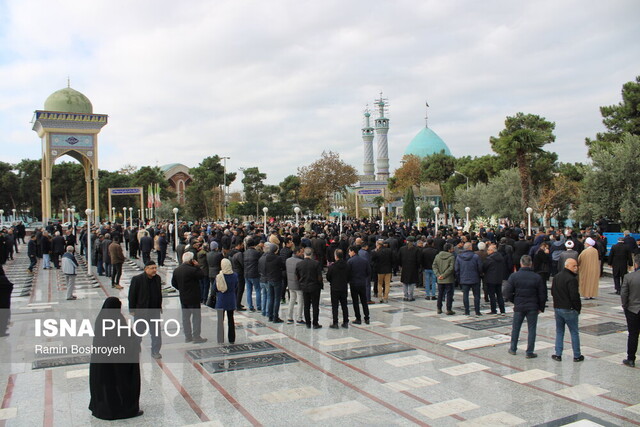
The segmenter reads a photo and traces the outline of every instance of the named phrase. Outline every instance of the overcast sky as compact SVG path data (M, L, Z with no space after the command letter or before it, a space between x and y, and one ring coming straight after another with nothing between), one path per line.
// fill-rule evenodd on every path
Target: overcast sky
M489 154L489 137L503 129L505 116L521 112L538 114L556 123L556 142L546 147L558 153L562 162L587 161L584 139L603 129L598 106L619 103L622 84L640 75L640 1L444 1L440 0L358 1L341 0L307 1L120 1L64 1L0 0L0 98L1 160L40 159L41 144L30 123L35 109L42 109L49 94L66 86L69 75L72 87L91 99L95 113L109 114L109 123L100 134L100 168L114 170L127 163L139 166L180 162L192 168L208 155L230 156L228 169L258 166L273 184L319 157L323 150L334 150L362 173L362 112L382 91L390 104L389 148L391 171L395 170L409 141L424 125L425 99L430 103L429 126L448 144L454 156Z

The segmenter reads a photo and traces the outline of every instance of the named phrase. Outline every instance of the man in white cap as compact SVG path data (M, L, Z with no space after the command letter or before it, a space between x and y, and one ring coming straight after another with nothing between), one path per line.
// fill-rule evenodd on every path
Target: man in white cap
M598 291L600 272L600 264L598 252L595 247L596 243L594 239L589 236L585 241L585 248L580 254L578 258L579 272L579 282L580 294L586 299L593 299L598 296Z
M564 266L567 259L574 259L578 262L578 256L579 256L578 252L574 249L575 245L572 240L567 240L564 244L566 250L562 251L559 256L558 262L558 266Z

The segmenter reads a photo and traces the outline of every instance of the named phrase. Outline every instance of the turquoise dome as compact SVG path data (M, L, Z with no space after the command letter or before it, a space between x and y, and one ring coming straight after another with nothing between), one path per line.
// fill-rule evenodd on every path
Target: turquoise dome
M451 152L445 142L433 131L429 128L425 127L413 138L405 150L404 155L415 155L420 157L424 157L444 151L444 154L451 155Z

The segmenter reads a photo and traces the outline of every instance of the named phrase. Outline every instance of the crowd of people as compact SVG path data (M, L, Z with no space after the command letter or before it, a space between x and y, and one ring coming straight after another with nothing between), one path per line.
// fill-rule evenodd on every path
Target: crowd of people
M78 241L73 230L64 231L51 226L37 230L30 236L27 252L32 259L31 272L39 257L44 268L63 268L65 274L75 274L75 267L68 263L78 242L81 255L89 252L99 275L110 277L112 286L121 290L120 280L126 256L143 261L145 271L132 279L128 294L130 311L137 316L159 316L162 305L162 283L156 271L165 264L168 248L173 247L179 265L173 272L171 284L179 293L185 342L203 343L200 309L203 304L218 310L217 343L235 343L234 311L246 311L269 322L303 325L310 329L322 329L319 319L321 290L328 284L333 318L329 327L335 329L371 322L369 305L388 302L393 276L399 276L405 302L420 298L434 302L437 315L452 316L455 290L460 290L464 316L506 316L506 302L513 302L513 323L509 353L516 355L521 325L527 320L528 336L525 357L534 359L537 318L549 306L553 307L556 325L555 361L562 361L565 327L570 331L574 362L582 362L578 324L583 301L599 298L599 285L605 263L612 267L614 293L620 296L629 331L626 365L634 367L640 326L640 271L640 251L637 243L627 230L607 254L607 241L603 234L591 226L583 229L540 227L529 237L520 226L483 227L471 232L452 227L433 227L432 223L419 228L415 224L391 221L384 224L367 220L348 220L340 225L331 220L315 219L298 224L271 221L266 229L261 224L229 222L151 222L145 226L128 226L106 223L92 229L77 229ZM161 337L152 335L152 356L161 359ZM489 304L489 311L481 312L482 301ZM19 235L15 229L3 234L10 234ZM68 290L67 299L75 298ZM347 306L350 293L352 306Z

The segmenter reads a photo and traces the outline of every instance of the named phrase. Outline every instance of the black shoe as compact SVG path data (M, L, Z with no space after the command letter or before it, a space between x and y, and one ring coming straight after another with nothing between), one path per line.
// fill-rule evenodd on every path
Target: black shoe
M530 354L526 354L526 358L529 359L536 358L538 357L536 353L532 353Z
M247 309L243 307L241 307L236 310L240 312L244 311L247 311Z
M411 302L416 300L414 299L416 298L411 298L407 300Z
M193 338L189 337L187 338L185 338L185 343L188 343L193 341Z
M318 324L314 325L313 324L313 329L318 329L322 328L322 325Z
M273 320L273 323L282 323L285 321L281 320L283 319L277 318Z
M249 311L252 312L256 312L256 309L254 308L250 308Z
M307 323L303 320L300 320L296 322L298 323L297 324L307 325L305 324Z
M517 353L518 352L509 349L508 352L508 353L512 355L516 355Z
M311 328L311 324L309 323L307 323L305 322L307 328L310 329Z
M342 323L341 327L345 329L348 329L349 325L348 327L348 323Z
M451 310L447 310L446 315L453 315L457 314L455 312Z
M625 365L631 367L635 367L635 361L633 360L625 359L621 362Z
M294 320L292 319L288 319L287 322L287 324L293 324L294 322Z
M574 357L573 360L575 362L581 362L585 360L584 355L582 355L578 357Z
M442 310L440 309L438 309L437 312L437 314L442 314Z
M559 361L558 362L562 361L562 360L561 356L559 356L554 354L550 357L555 361Z
M482 316L484 315L480 312L478 312L477 311L476 316Z
M362 321L358 319L354 321L351 323L358 325L362 324Z
M329 327L332 329L339 329L339 325L336 323L332 323Z
M370 320L369 319L365 319L365 324L369 325L370 324Z

